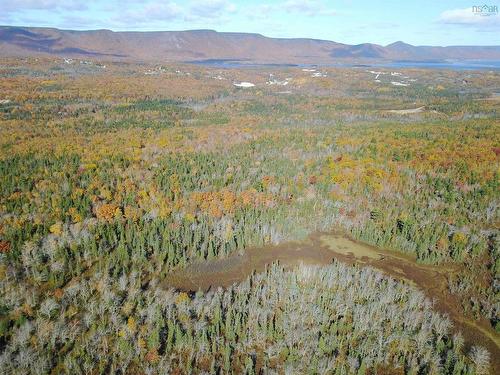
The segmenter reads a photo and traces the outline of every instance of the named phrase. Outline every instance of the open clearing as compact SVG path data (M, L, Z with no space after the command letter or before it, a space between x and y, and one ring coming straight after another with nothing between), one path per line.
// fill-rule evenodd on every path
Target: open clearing
M482 101L491 101L500 102L500 93L494 93L489 97L477 99L475 100Z
M422 106L417 108L411 109L392 110L388 110L389 113L402 114L402 115L409 114L414 114L423 112L425 110L425 106Z
M455 330L461 331L468 345L474 343L482 345L492 353L492 371L497 374L500 369L500 336L490 328L486 320L475 321L462 314L459 301L447 289L447 276L458 271L458 266L450 264L437 266L418 264L415 259L403 254L374 247L352 239L340 233L316 233L304 241L283 243L282 245L248 249L243 255L234 255L227 258L195 263L185 269L169 274L164 281L163 287L192 292L200 290L206 291L212 288L225 287L244 280L254 272L263 272L267 266L276 261L288 268L292 268L300 264L326 265L336 260L351 264L376 268L395 278L409 283L424 291L427 297L433 300L438 310L449 315L453 322Z

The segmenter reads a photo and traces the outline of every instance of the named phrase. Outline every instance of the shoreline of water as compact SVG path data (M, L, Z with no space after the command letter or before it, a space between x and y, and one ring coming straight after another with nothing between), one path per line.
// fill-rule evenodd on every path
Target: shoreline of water
M421 61L399 60L378 62L356 63L343 63L343 62L327 64L304 64L282 63L258 63L243 59L209 59L205 60L198 60L184 61L189 64L226 69L234 69L245 68L249 69L262 68L356 68L395 68L436 69L462 71L473 70L500 70L500 61L494 60L455 60L433 61Z
M162 281L163 287L194 293L199 290L206 291L214 288L227 287L244 280L254 272L262 272L274 262L278 262L286 268L291 269L301 264L322 266L326 266L335 260L348 264L374 268L395 279L413 285L434 301L434 308L441 313L447 314L454 323L454 331L462 333L468 345L481 345L488 349L492 356L492 364L493 373L497 373L500 368L500 337L484 318L476 320L464 315L459 298L448 290L448 276L457 272L460 265L455 264L429 265L420 264L412 256L376 247L353 239L348 235L338 232L324 233L318 232L301 241L286 242L275 246L270 245L259 248L249 248L242 255L234 254L224 258L196 262L184 268L169 273Z

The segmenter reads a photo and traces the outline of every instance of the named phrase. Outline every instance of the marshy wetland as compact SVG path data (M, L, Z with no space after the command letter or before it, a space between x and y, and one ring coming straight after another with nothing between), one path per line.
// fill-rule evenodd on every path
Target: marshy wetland
M41 58L0 60L0 289L0 372L18 374L82 373L267 374L300 373L337 374L494 374L499 372L500 179L500 123L497 100L500 77L498 70L442 70L390 67L316 67L312 68L265 66L241 69L175 64L157 65Z
M450 317L453 323L453 331L463 333L467 345L480 344L487 348L492 354L492 369L494 374L500 370L500 335L492 329L487 321L483 319L478 321L465 317L461 310L459 302L448 289L448 276L458 273L458 266L450 263L438 266L417 263L413 257L392 251L385 250L356 241L342 233L317 233L302 241L261 248L250 248L242 254L236 254L220 260L197 262L179 271L170 273L163 282L163 287L191 293L222 287L226 288L233 284L244 281L254 273L263 272L275 262L288 269L306 266L326 266L336 261L358 266L374 268L395 279L409 284L423 291L428 298L432 300L436 309Z

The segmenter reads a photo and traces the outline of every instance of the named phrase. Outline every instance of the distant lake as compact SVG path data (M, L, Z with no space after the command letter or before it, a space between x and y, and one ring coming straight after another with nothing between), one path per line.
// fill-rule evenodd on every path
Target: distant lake
M225 69L236 68L256 68L297 67L301 68L322 67L356 67L360 68L367 67L396 68L413 68L436 69L455 70L459 71L466 70L500 70L500 61L484 60L445 61L393 61L378 63L347 63L325 64L280 64L264 63L262 64L250 62L246 60L218 59L209 59L205 60L186 61L186 63Z
M201 60L185 61L185 63L206 66L221 68L250 68L273 67L298 67L303 65L294 64L274 63L254 63L247 60L220 59L207 59L205 60Z
M375 67L398 68L415 68L438 69L463 70L500 70L500 61L479 60L477 61L464 61L424 62L401 61L387 62L389 63L374 64L368 65Z

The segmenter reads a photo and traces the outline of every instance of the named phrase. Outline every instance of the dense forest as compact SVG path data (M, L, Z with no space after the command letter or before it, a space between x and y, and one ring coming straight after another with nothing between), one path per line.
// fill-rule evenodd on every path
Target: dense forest
M379 79L363 68L300 69L296 68L218 69L184 65L161 66L34 59L0 61L0 364L2 373L120 373L124 374L191 373L474 374L494 373L497 357L481 345L466 341L447 316L433 309L432 295L425 295L417 285L395 279L376 269L334 261L330 264L286 267L274 262L263 273L253 273L230 287L187 291L165 288L163 278L192 264L245 253L246 249L306 240L311 233L341 231L351 238L407 256L416 262L450 269L447 288L459 301L462 315L486 327L498 348L500 329L500 219L499 210L500 166L499 73L483 71L382 71ZM255 86L240 89L234 82L252 82Z

